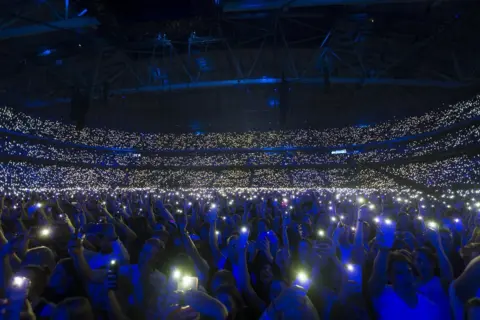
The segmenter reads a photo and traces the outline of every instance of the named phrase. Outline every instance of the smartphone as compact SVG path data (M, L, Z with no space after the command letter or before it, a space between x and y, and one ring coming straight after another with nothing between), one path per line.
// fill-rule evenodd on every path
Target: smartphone
M354 282L359 284L362 285L362 268L360 265L348 263L346 264L345 265L345 269L348 276L348 280L350 281L354 281Z
M239 241L239 245L242 245L240 246L245 247L247 244L249 235L249 231L247 227L243 226L240 230Z
M362 266L360 265L348 263L346 265L345 263L345 268L347 276L347 285L350 289L349 288L349 292L353 292L360 293L362 292L363 280L363 273Z
M178 281L177 282L177 290L179 291L198 290L198 278L196 277L184 276Z
M44 228L39 229L38 233L38 237L41 238L48 238L50 237L52 233L52 229L48 227L44 227Z
M107 275L108 285L109 289L116 290L118 289L118 276L119 266L117 260L113 259L109 263L107 271Z
M107 221L106 216L99 216L98 221L98 223L103 223L101 224L106 223L107 223Z
M22 301L27 298L29 289L31 285L31 281L27 278L22 276L14 276L10 285L10 286L8 294L8 298L13 301Z
M427 228L434 231L438 230L439 226L435 221L428 221L427 224Z
M301 289L306 292L308 291L311 284L311 280L307 273L302 271L298 272L295 279L293 283L293 285Z
M78 202L71 202L71 204L75 206L76 204L77 206Z
M11 288L22 289L29 288L29 287L31 284L30 280L28 278L21 276L14 276L12 280Z

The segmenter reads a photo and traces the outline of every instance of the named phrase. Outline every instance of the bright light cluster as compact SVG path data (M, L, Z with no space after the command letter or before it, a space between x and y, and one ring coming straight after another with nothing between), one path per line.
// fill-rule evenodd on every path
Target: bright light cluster
M81 131L76 131L74 126L52 121L35 118L7 107L0 110L0 128L12 131L53 139L60 141L95 146L122 148L135 148L139 150L181 150L257 148L295 146L300 147L338 146L350 144L364 144L369 142L389 140L394 138L434 131L480 115L480 95L470 100L459 102L449 107L429 112L421 116L389 121L370 127L349 127L321 130L301 130L268 132L226 133L209 133L201 135L185 134L180 135L169 134L133 133L109 129L86 128Z
M0 164L0 186L6 189L59 189L80 188L84 189L143 188L238 188L303 188L307 187L324 188L362 188L382 190L401 189L401 187L392 180L371 169L365 169L358 171L347 169L327 169L323 170L309 169L287 170L276 169L230 170L173 170L167 169L159 170L80 168L70 166L42 165L35 165L19 162L10 162L5 164Z
M196 153L180 155L168 155L149 152L143 153L104 151L89 149L76 148L39 143L32 140L22 140L4 136L0 136L0 153L9 156L19 156L47 160L59 161L69 163L96 165L103 167L147 167L151 168L174 167L184 167L241 166L281 166L347 164L349 159L358 163L365 163L382 162L409 157L421 156L438 152L447 151L457 147L464 147L478 144L480 137L480 125L473 125L439 137L431 137L410 142L405 145L387 149L381 148L348 155L340 154L332 154L328 151L307 152L303 151L265 152L250 152Z
M383 169L397 176L409 179L418 183L432 187L448 188L454 186L465 188L465 186L480 185L480 156L471 157L463 156L458 157L450 158L445 160L428 163L412 163L400 166L386 166Z
M478 144L480 137L480 125L473 125L468 127L464 128L448 133L441 137L436 136L418 140L407 143L404 147L393 148L389 149L377 149L355 155L358 162L368 163L371 162L381 162L409 157L419 157L429 154L447 151L460 147L464 147Z

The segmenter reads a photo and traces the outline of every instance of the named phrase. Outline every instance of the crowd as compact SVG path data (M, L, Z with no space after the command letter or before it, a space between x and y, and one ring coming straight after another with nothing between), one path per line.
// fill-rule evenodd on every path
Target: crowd
M465 155L428 163L414 163L398 166L384 166L385 171L408 179L429 187L446 188L454 187L461 188L471 185L480 185L480 156L469 157Z
M160 191L108 190L51 190L45 193L6 188L0 198L1 227L0 232L0 280L0 319L19 319L90 320L97 319L216 319L347 319L480 320L480 237L480 193L477 189L431 196L419 191L383 192L355 189L279 190L194 190Z
M424 115L397 120L393 120L368 127L349 127L321 130L301 130L266 132L228 133L185 134L181 135L169 134L139 133L133 133L109 129L87 128L77 131L74 126L48 120L42 120L6 107L0 110L0 129L47 138L65 142L102 147L127 148L134 148L138 150L193 150L216 149L249 149L293 146L300 147L331 147L391 140L396 138L430 132L449 127L480 116L480 95L468 100L459 102L453 105L429 112Z
M68 166L46 165L31 164L22 162L0 163L0 184L9 185L17 189L30 189L34 190L76 188L99 189L108 189L113 187L136 188L166 188L171 187L194 188L226 188L230 187L247 188L283 188L324 187L341 188L345 187L370 188L383 190L400 189L399 185L391 178L375 170L366 168L356 170L348 168L318 169L260 169L250 170L246 169L202 170L150 170L83 168Z
M23 140L7 136L0 137L0 154L6 156L17 156L35 159L59 161L67 163L93 165L101 167L147 167L151 168L174 167L181 167L190 168L194 167L249 166L291 166L314 165L345 165L353 161L357 163L377 163L423 156L443 152L462 147L477 147L480 136L480 125L475 124L444 135L419 139L403 144L399 143L388 146L380 146L375 149L359 151L360 146L356 146L357 151L349 150L351 154L332 154L331 150L305 151L288 151L234 152L179 154L140 153L133 151L127 152L109 151L61 146L45 143L37 143L32 140Z
M430 162L415 162L404 164L383 166L376 168L361 167L327 168L284 168L272 169L226 168L219 170L195 169L154 169L150 170L136 169L106 168L84 168L71 166L49 165L43 165L12 161L0 164L0 184L13 186L18 189L30 189L34 190L55 188L59 189L79 187L83 188L106 189L117 186L127 188L166 188L171 187L194 188L227 188L231 187L246 188L306 188L311 187L322 188L326 187L339 188L364 188L385 190L400 189L397 178L412 182L435 189L442 188L472 188L480 185L479 156L468 156L464 155ZM409 184L402 180L401 185Z
M431 162L410 162L414 158L479 144L480 124L463 124L480 116L480 96L420 116L386 122L375 126L320 130L304 130L269 132L186 134L182 135L138 133L88 128L77 131L70 125L34 118L6 107L0 110L0 130L46 138L43 144L28 138L0 137L0 155L10 161L0 163L0 320L34 319L75 320L112 319L180 320L307 319L480 320L480 189L479 155L462 155ZM392 140L453 127L455 131L405 142ZM333 154L327 147L350 146L348 154ZM410 163L390 165L378 163L408 158ZM372 142L384 142L376 148L364 146ZM424 191L406 187L409 181ZM316 151L293 150L293 148L316 148ZM130 149L108 151L104 147Z

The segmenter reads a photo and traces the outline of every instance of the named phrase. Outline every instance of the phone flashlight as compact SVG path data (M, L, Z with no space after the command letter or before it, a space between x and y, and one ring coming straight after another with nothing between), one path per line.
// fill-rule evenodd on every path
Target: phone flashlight
M392 225L392 220L388 219L385 219L385 224L388 225Z
M423 220L423 216L417 216L418 221L419 220Z
M14 276L12 282L12 286L16 288L21 288L25 286L28 282L29 281L26 277L16 276Z
M351 264L346 264L346 270L350 272L354 272L355 271L355 267Z
M46 237L50 236L51 233L51 229L49 228L43 228L45 229L41 229L40 232L40 236L42 237Z
M248 231L247 226L246 228L245 226L241 228L241 233L246 234Z
M214 202L211 206L211 209L215 209L216 208L216 204Z
M380 218L376 217L373 219L375 223L380 223Z
M319 229L318 234L320 237L324 237L325 235L325 231L324 230L320 230Z
M370 204L369 207L370 210L372 210L376 207L375 206L374 204Z
M363 204L365 201L366 200L362 197L360 197L357 199L358 203Z
M295 280L294 283L295 286L298 287L306 292L307 291L308 291L310 284L310 279L306 273L302 271L301 271L299 272L298 272Z
M172 274L173 279L178 280L180 279L181 275L181 271L177 269L175 269Z
M307 284L305 283L307 283L309 279L306 273L304 272L300 272L298 274L297 272L297 277L296 279L301 283Z
M110 260L107 272L107 276L109 283L109 288L116 290L118 289L118 278L119 264L118 266L117 260L113 259L111 260Z
M224 216L221 218L224 220L228 219Z
M437 223L433 221L429 221L427 224L428 228L433 229L431 230L436 230L438 229L438 225Z
M104 201L100 203L103 205L106 205L106 202Z
M344 220L345 217L342 215L340 216L340 220Z
M215 231L215 233L217 236L221 234L220 233L217 229L217 231Z
M338 221L337 220L336 217L331 217L331 221L334 222Z
M42 204L41 203L37 203L36 206L37 208L41 208L42 206Z
M184 276L179 282L178 280L178 285L177 290L181 291L196 290L198 289L198 278L196 277Z
M460 223L460 219L456 218L454 220L455 223Z

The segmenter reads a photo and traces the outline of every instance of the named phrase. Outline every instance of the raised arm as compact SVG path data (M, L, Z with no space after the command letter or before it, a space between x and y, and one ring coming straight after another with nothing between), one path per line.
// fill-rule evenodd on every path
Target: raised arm
M383 292L387 283L387 268L389 253L391 248L393 244L393 237L385 235L379 230L377 234L376 241L379 250L375 259L372 273L368 283L368 287L371 295L374 297L380 296Z
M216 226L217 217L217 213L216 209L213 209L209 211L207 215L210 226L209 227L209 243L215 263L216 267L220 269L223 268L223 265L226 259L226 258L221 252L221 251L218 246L218 242L217 238L218 238Z
M238 241L237 249L238 259L238 263L236 267L239 269L237 273L234 272L238 287L246 299L249 306L253 307L259 314L263 312L266 307L266 303L257 295L252 286L250 281L250 277L248 269L246 253L247 253L247 245L248 235L244 239L241 235Z
M440 272L440 277L444 290L447 291L451 282L453 279L453 269L449 260L444 250L439 232L435 230L428 229L427 234L429 240L435 249L437 256L439 264Z
M453 287L457 296L463 305L470 299L476 296L477 293L480 288L480 257L477 257L469 263L465 270L457 279L453 281Z
M197 275L201 282L205 285L208 280L209 268L208 264L202 257L191 239L187 230L187 219L186 215L182 215L178 220L178 225L181 237L182 242L184 246L186 252L192 259L194 263L197 270L200 274Z

